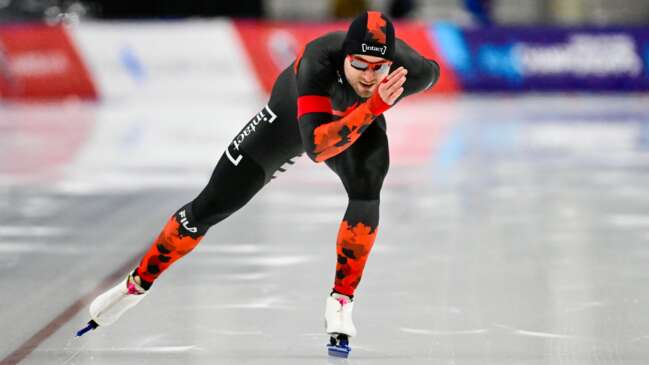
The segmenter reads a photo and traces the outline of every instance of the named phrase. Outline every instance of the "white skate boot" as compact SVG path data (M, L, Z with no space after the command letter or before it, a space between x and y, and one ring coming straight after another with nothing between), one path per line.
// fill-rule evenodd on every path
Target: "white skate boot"
M89 331L93 330L99 326L107 326L112 324L116 321L129 309L141 301L146 296L147 291L140 286L131 273L124 280L114 287L95 298L91 304L89 310L91 318L86 327L77 332L78 337Z
M337 357L347 358L351 349L349 346L349 337L356 336L356 328L353 322L352 316L353 306L353 301L347 296L338 293L334 293L327 298L325 313L325 329L327 334L331 335L330 342L327 346L329 355Z

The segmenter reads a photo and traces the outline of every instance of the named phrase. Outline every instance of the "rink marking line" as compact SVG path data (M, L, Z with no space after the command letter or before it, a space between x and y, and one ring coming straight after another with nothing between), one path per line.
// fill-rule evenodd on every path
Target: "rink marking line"
M19 363L28 356L39 346L73 318L97 296L116 282L129 270L135 266L138 258L143 256L146 251L142 251L132 258L106 277L90 292L78 299L66 308L57 316L39 330L31 337L21 344L19 347L4 358L0 360L0 365L15 365Z
M631 214L610 214L609 217L609 221L614 225L619 227L634 228L645 228L649 226L649 215Z
M90 342L86 342L79 348L72 353L62 365L66 365L72 361L74 359L86 348L89 343ZM68 348L70 344L74 342L77 338L72 338L66 345L65 349L64 350Z
M536 337L548 338L569 339L573 339L578 338L578 337L570 335L559 334L543 332L532 331L522 330L517 330L513 333L525 336Z
M403 327L399 330L405 333L421 335L449 336L460 335L465 335L482 334L490 331L486 329L458 330L444 331L423 329L407 328Z
M42 237L61 236L67 233L64 229L58 227L42 226L34 226L14 225L10 226L4 225L0 225L0 236L7 237L5 236L18 237L24 237L28 236L33 237Z
M77 245L46 242L3 242L2 238L0 238L0 253L13 254L33 253L55 255L60 255L81 254L85 251L88 251Z
M646 336L640 336L632 339L631 342L636 342L644 340L649 339L649 335L644 335Z
M200 264L210 265L217 264L225 264L234 266L245 265L268 267L283 267L296 265L314 261L313 256L307 255L285 255L279 256L254 257L247 257L235 258L229 257L207 258L201 260Z
M179 353L188 352L194 350L203 351L203 349L195 345L188 345L186 346L167 346L139 347L127 347L103 348L93 349L93 352L103 352L110 353L114 352L127 353Z
M558 339L566 339L587 341L591 341L600 342L597 340L588 338L580 336L574 335L554 333L537 331L533 331L518 329L510 326L499 324L495 324L496 327L511 331L512 334L517 335L523 336L543 338Z
M604 307L607 305L601 302L587 302L585 303L580 303L566 309L565 312L579 312L595 308Z
M103 348L101 347L92 349L93 353L122 353L126 354L157 353L183 353L193 351L206 351L202 348L195 345L187 345L183 346L162 346L140 347L107 347ZM61 351L59 350L39 350L38 352L50 353L55 354ZM79 351L63 363L63 365L71 360L79 354ZM80 350L83 350L87 344L80 348Z

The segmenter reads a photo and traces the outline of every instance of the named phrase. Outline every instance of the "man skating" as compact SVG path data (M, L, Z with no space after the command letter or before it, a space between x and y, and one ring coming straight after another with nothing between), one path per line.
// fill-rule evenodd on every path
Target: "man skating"
M157 278L177 260L195 248L210 227L223 220L242 207L279 172L305 152L314 162L323 162L339 176L348 194L348 205L339 229L337 241L337 260L333 290L326 300L325 316L326 332L331 335L330 354L345 357L349 351L348 338L357 334L352 320L353 298L378 231L380 191L389 166L389 155L384 112L404 97L430 88L439 78L439 67L434 61L426 59L395 36L392 23L380 12L369 11L354 19L347 32L331 32L310 42L292 64L279 75L273 87L268 104L247 123L227 148L214 170L209 182L200 194L173 214L138 266L121 283L95 299L90 306L91 322L79 335L98 326L110 325L145 296Z

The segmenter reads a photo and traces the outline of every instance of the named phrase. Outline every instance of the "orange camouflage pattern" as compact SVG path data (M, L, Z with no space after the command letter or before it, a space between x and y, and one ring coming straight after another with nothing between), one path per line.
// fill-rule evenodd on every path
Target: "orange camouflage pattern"
M314 152L316 156L315 161L320 162L324 161L344 151L359 138L365 128L370 125L376 116L371 112L367 103L363 103L351 112L345 117L339 120L321 125L314 130Z
M343 220L339 230L337 244L337 255L338 259L336 269L336 274L334 290L339 293L352 296L360 281L367 259L372 248L377 234L378 228L372 229L371 227L360 222L353 227L345 220Z
M167 223L158 237L152 245L141 261L137 269L137 273L140 278L145 281L151 283L157 279L160 274L176 261L194 249L198 244L203 236L199 236L194 238L180 234L180 223L175 216L172 216Z

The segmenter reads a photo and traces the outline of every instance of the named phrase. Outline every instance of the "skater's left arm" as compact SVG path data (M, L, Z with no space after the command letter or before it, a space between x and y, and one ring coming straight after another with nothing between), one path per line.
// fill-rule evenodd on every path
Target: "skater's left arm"
M433 60L428 59L424 57L402 40L398 38L396 38L397 45L395 49L395 61L393 67L395 69L402 66L408 70L408 76L404 86L404 91L400 99L405 97L431 88L438 81L440 74L440 69L438 63Z
M298 96L297 103L298 124L305 150L308 156L315 162L322 162L343 152L356 141L377 116L381 114L391 106L384 101L378 93L356 107L343 117L338 119L334 116L331 100L331 87L337 83L336 65L332 61L325 48L320 46L320 42L326 42L326 36L308 44L305 48L303 55L295 65ZM397 83L390 88L391 94L402 85ZM391 84L395 84L395 79Z
M329 159L343 152L353 144L376 118L393 105L404 90L402 86L405 82L407 71L403 68L398 68L389 75L378 87L378 91L365 101L355 107L345 116L337 120L333 118L331 102L328 96L306 95L298 97L298 117L300 130L307 154L316 162L321 162Z

